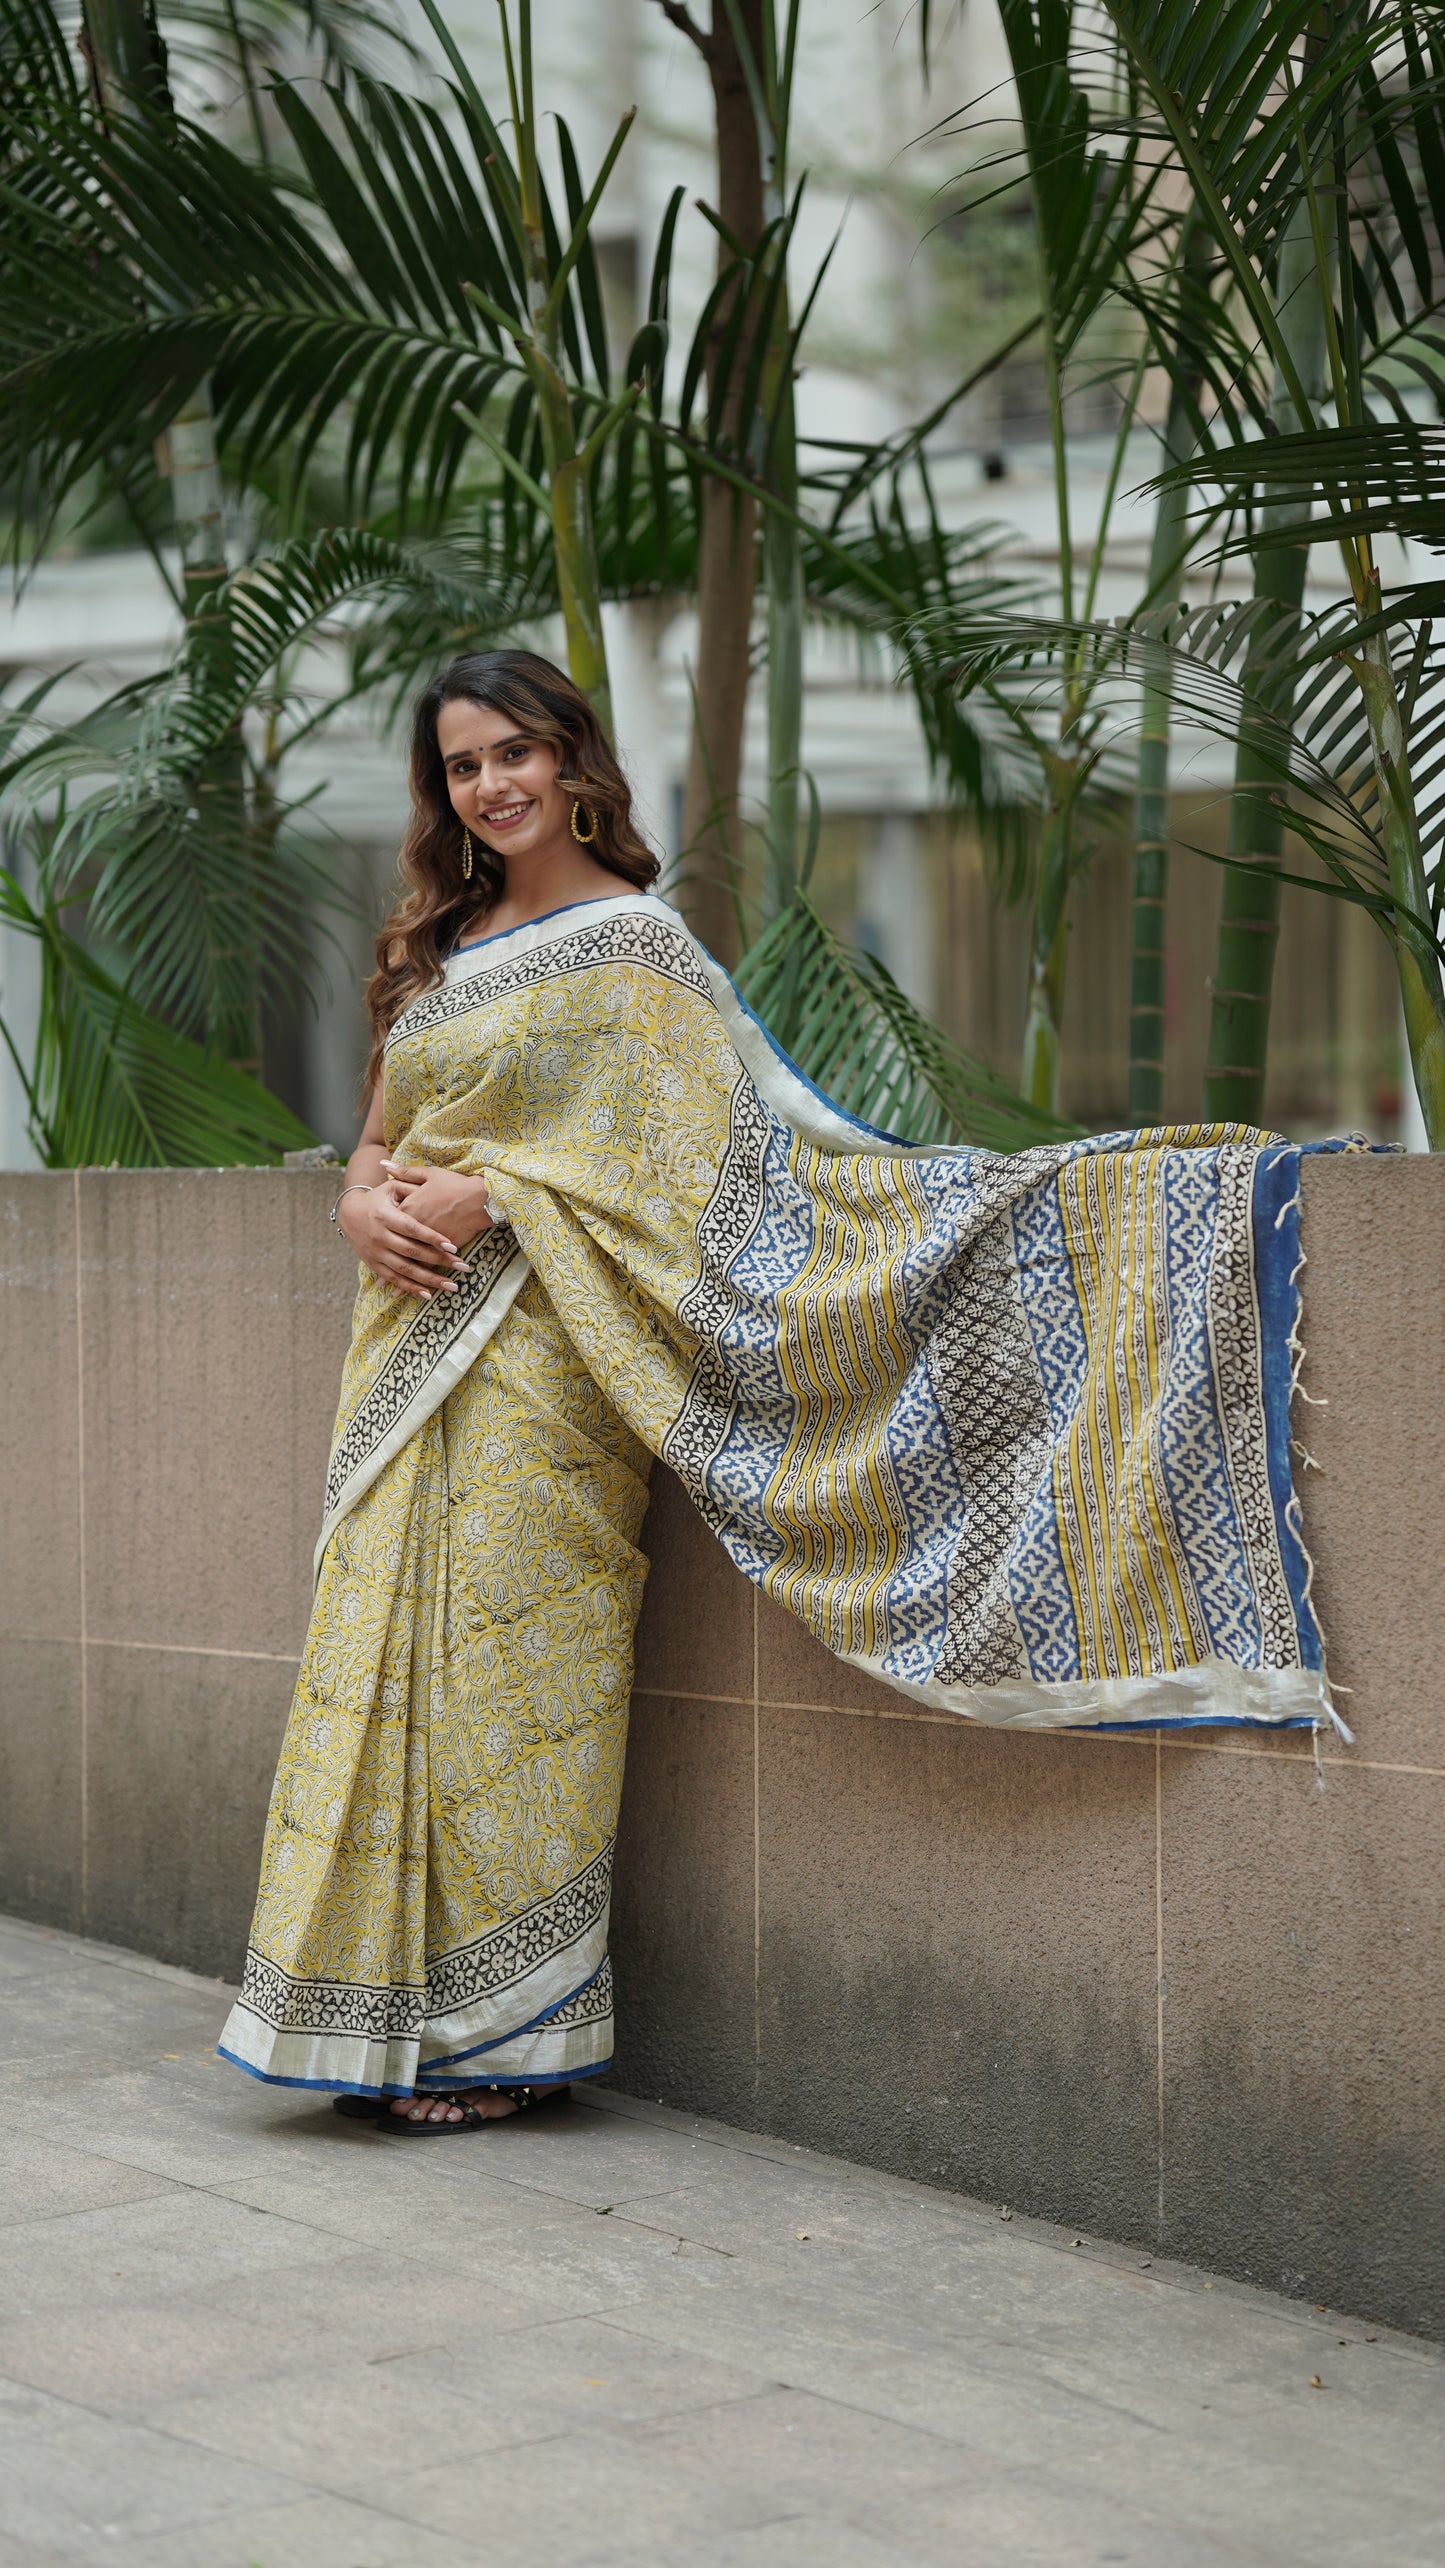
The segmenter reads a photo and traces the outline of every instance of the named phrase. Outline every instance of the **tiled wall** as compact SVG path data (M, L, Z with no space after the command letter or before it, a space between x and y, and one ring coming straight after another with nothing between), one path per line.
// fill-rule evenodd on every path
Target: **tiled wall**
M1445 1405L1445 1162L1352 1159L1309 1163L1305 1181L1305 1371L1295 1427L1319 1468L1300 1467L1306 1526L1340 1703L1358 1744L1327 1743L1319 1774L1308 1735L1223 1731L1150 1738L1002 1735L923 1712L839 1664L732 1571L672 1483L658 1485L648 1525L654 1564L641 1628L614 1938L622 1997L618 2078L627 2086L1007 2204L1091 2226L1286 2290L1445 2335L1445 1548L1440 1478Z
M1439 1525L1445 1378L1445 1162L1312 1162L1306 1173L1306 1388L1328 1405L1300 1410L1307 1530L1352 1748L1326 1747L1321 1791L1309 1740L1226 1732L1154 1739L1002 1736L921 1712L839 1665L735 1574L664 1473L656 1480L615 1911L622 2085L1396 2322L1445 2334L1440 2127L1445 2083L1445 1936L1438 1893L1445 1834L1445 1598ZM0 1480L0 1904L218 1973L235 1969L252 1893L259 1827L306 1610L308 1563L354 1272L325 1225L326 1175L0 1177L0 1357L6 1457Z
M306 1620L311 1551L356 1267L325 1221L334 1173L239 1171L0 1175L0 1761L0 1905L218 1974L235 1969L254 1891L258 1837Z

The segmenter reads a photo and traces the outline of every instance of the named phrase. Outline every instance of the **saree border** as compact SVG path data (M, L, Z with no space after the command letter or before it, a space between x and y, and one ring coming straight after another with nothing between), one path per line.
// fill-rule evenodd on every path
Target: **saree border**
M363 2090L406 2091L424 2075L439 2077L451 2064L492 2062L521 2045L532 2059L539 2043L561 2045L567 2062L580 2068L611 2049L612 1983L606 1948L614 1845L610 1840L577 1874L428 1964L425 1985L324 1978L291 1970L250 1944L240 1990L218 2046L229 2060L268 2083L340 2083ZM476 2080L495 2072L477 2067Z
M838 1653L842 1661L917 1704L988 1727L1033 1730L1142 1729L1224 1726L1281 1727L1330 1725L1346 1740L1350 1736L1334 1708L1324 1671L1309 1667L1247 1667L1212 1656L1184 1669L1148 1675L1050 1680L1015 1678L980 1686L903 1679L863 1654Z
M787 1125L805 1140L836 1152L927 1158L959 1157L969 1144L911 1146L837 1107L793 1064L680 914L655 894L630 894L572 905L553 916L453 953L443 985L416 998L391 1027L387 1045L508 996L562 970L571 972L619 962L654 971L715 1002L737 1055L763 1099ZM607 912L577 924L579 912ZM480 959L489 946L501 949L484 961Z
M334 1446L328 1468L324 1518L312 1569L318 1577L332 1535L392 1458L399 1452L467 1373L512 1306L532 1267L511 1231L497 1223L465 1251L469 1278L455 1295L439 1294L418 1308Z

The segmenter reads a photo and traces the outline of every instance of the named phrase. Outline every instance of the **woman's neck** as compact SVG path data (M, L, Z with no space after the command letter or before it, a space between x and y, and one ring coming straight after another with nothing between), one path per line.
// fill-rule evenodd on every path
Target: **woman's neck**
M563 908L593 899L622 896L635 889L570 842L564 849L542 851L514 869L509 868L497 901L485 914L484 925L489 936L525 925Z

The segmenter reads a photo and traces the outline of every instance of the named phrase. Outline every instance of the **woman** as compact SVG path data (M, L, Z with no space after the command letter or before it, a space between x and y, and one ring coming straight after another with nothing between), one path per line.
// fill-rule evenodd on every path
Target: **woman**
M583 696L547 661L509 650L459 660L422 697L415 722L405 898L382 932L372 986L371 1106L333 1213L364 1266L330 1469L314 1611L272 1801L252 1946L222 2049L261 2078L322 2087L392 2136L476 2132L607 2066L612 2051L607 1919L650 1458L662 1453L736 1561L840 1655L916 1698L971 1718L1016 1725L1318 1720L1330 1713L1289 1475L1288 1421L1298 1258L1298 1153L1222 1127L1069 1142L1008 1159L970 1150L911 1151L833 1108L784 1060L674 912L650 891L657 867L632 826L626 782Z

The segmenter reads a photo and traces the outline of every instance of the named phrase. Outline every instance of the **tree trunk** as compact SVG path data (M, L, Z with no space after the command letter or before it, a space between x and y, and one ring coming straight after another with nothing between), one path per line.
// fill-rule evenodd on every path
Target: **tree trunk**
M742 834L740 788L757 566L757 511L753 501L710 474L702 476L698 573L698 638L694 720L683 807L682 850L687 868L680 895L689 922L712 953L729 966L737 960L740 944L734 893L741 880ZM763 229L763 187L756 120L723 0L714 0L712 29L704 50L714 95L719 215L731 233L750 250ZM757 59L763 52L763 0L742 0L741 17ZM736 442L739 424L735 400L724 415L724 432ZM735 387L745 372L745 354L739 350L732 374ZM713 345L719 346L727 315L720 311ZM719 265L725 265L731 253L719 242Z

